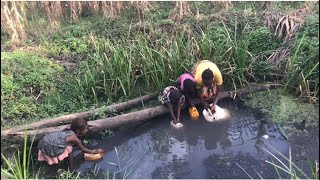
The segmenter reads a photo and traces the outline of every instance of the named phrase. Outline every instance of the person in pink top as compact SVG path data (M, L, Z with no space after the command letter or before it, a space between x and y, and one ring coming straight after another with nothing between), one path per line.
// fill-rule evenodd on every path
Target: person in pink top
M194 102L193 104L191 97L195 97L196 91L196 81L191 74L187 73L183 73L177 80L177 86L180 91L185 95L186 99L190 104L192 106L194 106Z

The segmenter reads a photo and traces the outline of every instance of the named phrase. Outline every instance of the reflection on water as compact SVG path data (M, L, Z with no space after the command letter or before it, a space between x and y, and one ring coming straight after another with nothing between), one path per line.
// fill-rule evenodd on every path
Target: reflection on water
M276 127L272 124L260 119L252 112L248 109L240 106L235 103L226 101L219 104L222 108L228 108L233 116L231 118L223 121L211 123L202 118L198 120L190 120L186 111L182 113L182 123L185 125L180 129L175 129L170 126L170 116L165 116L134 127L124 128L118 132L111 138L103 140L98 140L98 144L94 147L102 147L106 152L102 160L98 162L85 162L80 158L75 159L75 164L78 164L77 169L83 172L91 172L95 166L99 168L99 172L97 177L105 177L106 172L112 174L116 174L120 177L128 175L128 178L249 178L239 166L254 174L253 177L258 178L256 171L264 178L277 178L274 168L266 165L263 161L268 158L268 154L258 146L270 149L266 144L270 145L282 153L287 154L289 145L285 139L276 131ZM264 135L268 135L267 139Z

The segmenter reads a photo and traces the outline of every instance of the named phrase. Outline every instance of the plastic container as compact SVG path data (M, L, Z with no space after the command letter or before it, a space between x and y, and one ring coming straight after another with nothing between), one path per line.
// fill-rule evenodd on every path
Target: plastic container
M215 120L215 116L211 113L210 109L204 109L203 111L203 115L208 122L214 122Z
M212 122L216 121L230 118L231 116L230 112L226 109L220 108L219 106L215 105L215 112L211 112L210 109L205 109L203 110L203 114L205 118L208 122Z
M172 120L171 123L170 123L172 127L176 128L180 128L184 126L183 125L182 123L178 123L174 124Z
M93 161L100 160L103 156L103 154L102 153L92 154L84 153L84 159L87 161Z
M189 114L192 120L196 120L199 119L199 112L198 112L196 107L193 106L189 108Z

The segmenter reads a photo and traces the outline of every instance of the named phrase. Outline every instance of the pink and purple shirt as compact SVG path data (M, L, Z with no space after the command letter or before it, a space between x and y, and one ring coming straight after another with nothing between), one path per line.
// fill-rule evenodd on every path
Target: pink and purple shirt
M196 82L196 81L192 75L188 73L185 73L181 75L177 80L177 81L180 85L180 90L183 91L184 91L184 87L183 84L184 80L189 79L191 79L195 84Z

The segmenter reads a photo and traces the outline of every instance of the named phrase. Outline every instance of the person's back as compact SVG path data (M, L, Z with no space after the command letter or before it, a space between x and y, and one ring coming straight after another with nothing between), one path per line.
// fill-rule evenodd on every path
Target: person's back
M180 112L182 107L185 102L185 97L181 92L179 89L174 86L168 86L161 92L158 98L160 102L168 108L172 119L172 125L178 125L178 126L182 125L180 122ZM174 109L175 109L177 113L177 114L175 117L174 112L173 108Z
M210 69L212 72L214 77L213 81L214 80L217 85L222 85L223 82L222 75L219 69L216 64L208 60L202 60L193 67L192 72L192 76L193 74L195 81L196 79L196 88L198 89L203 85L203 81L202 76L203 72L207 69Z
M209 107L213 113L214 111L215 105L216 105L220 97L222 89L223 80L222 75L219 69L216 64L208 60L203 60L198 62L198 63L194 65L191 71L193 76L196 81L196 87L198 96L200 99L202 104L205 109L209 109ZM212 99L212 104L210 105L205 101L211 101Z
M178 79L177 80L177 86L178 88L186 97L187 102L192 106L194 106L194 102L193 104L192 99L193 98L196 96L196 92L195 85L196 82L192 75L188 73L183 73L185 74L180 75Z
M69 166L72 170L73 168L72 145L74 144L79 147L80 150L86 153L93 154L103 153L102 149L91 150L84 147L81 142L77 136L82 136L86 133L88 129L88 125L86 119L74 119L71 123L70 130L61 131L49 133L44 136L39 142L38 147L39 151L38 152L38 161L46 161L49 165L56 164L63 160L67 157L69 158Z
M38 145L40 161L44 160L48 162L49 165L56 164L60 161L57 160L62 160L66 157L68 157L68 155L72 150L72 144L66 140L68 136L75 135L74 131L69 130L71 131L63 131L55 132L47 134L40 140Z

